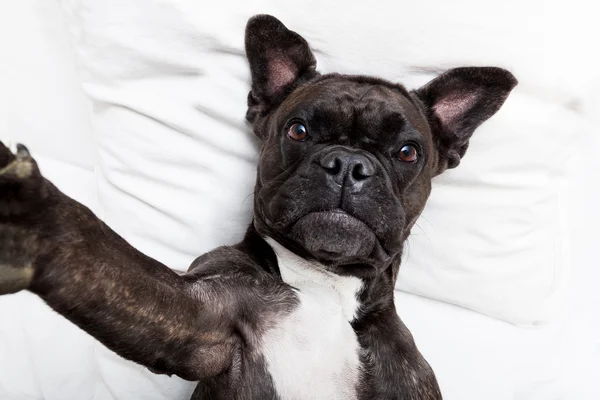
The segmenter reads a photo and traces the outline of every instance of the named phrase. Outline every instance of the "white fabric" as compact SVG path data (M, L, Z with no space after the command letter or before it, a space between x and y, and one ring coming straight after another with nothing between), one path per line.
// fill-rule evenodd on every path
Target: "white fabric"
M91 108L91 103L84 94L76 74L75 60L63 14L54 2L44 2L36 0L13 2L1 2L0 7L1 43L0 68L0 133L5 138L12 138L18 133L19 140L39 149L41 154L92 170L96 163L96 152L92 137L88 113Z
M581 50L595 48L591 13L574 1L568 7L578 11L577 20L566 15L565 4L555 11L551 3L510 1L492 6L478 2L388 2L370 6L307 1L294 8L268 0L254 6L221 2L212 8L199 1L119 0L61 0L65 17L54 2L33 0L1 3L3 52L0 57L2 103L0 135L26 143L35 151L45 174L70 195L90 206L138 248L181 270L193 257L217 245L238 240L248 220L254 174L255 149L243 121L249 73L242 53L243 28L247 15L268 11L305 36L316 49L321 70L378 74L416 87L442 68L470 64L500 65L512 69L522 82L503 110L479 130L461 167L436 181L431 203L411 240L403 273L404 288L522 324L547 323L536 329L523 329L449 304L397 291L397 308L438 377L446 400L594 400L600 398L600 330L598 314L600 271L593 251L597 245L600 195L597 185L599 143L588 140L597 130L576 128L592 117L600 124L599 99L590 96L599 90L598 64ZM115 355L27 292L0 298L0 400L45 400L188 399L194 384L152 373ZM548 260L552 251L562 251L560 234L551 230L552 211L564 212L555 188L567 171L560 161L573 152L573 143L585 143L585 156L575 161L580 172L585 164L590 172L580 176L571 225L572 294L562 316L559 312L567 270L542 261L520 268L532 253ZM471 194L486 202L500 195L515 207L510 219L479 204L458 204ZM98 146L92 140L88 114L91 110ZM79 88L80 77L94 104L87 102ZM555 237L560 244L540 247L547 237ZM523 258L512 252L519 243L524 246ZM76 58L70 51L68 33L75 44ZM520 214L526 203L532 215ZM519 234L531 226L531 236ZM552 270L563 277L548 278Z

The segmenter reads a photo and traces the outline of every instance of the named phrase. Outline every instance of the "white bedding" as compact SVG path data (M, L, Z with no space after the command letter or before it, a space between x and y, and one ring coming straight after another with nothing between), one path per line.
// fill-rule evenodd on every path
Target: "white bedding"
M575 199L571 212L569 235L573 240L569 258L573 267L571 274L571 294L562 311L552 322L537 328L523 328L450 304L398 291L396 297L399 313L412 332L419 347L435 369L446 400L600 400L600 310L600 266L595 252L598 237L600 193L597 185L600 168L600 133L596 127L600 125L600 102L590 99L595 90L600 91L599 74L589 74L586 65L582 71L538 77L542 80L568 81L573 92L550 93L541 86L531 85L528 94L562 106L566 100L577 110L575 118L591 127L578 141L585 151L577 163L578 179L569 190ZM6 53L0 55L0 62L8 66L6 85L11 101L7 123L0 120L0 137L26 142L36 154L44 173L68 194L81 201L102 216L106 213L97 193L99 174L92 128L88 112L93 108L80 89L65 22L56 3L40 0L0 4L0 14L14 16L7 23L14 39ZM0 298L0 400L147 400L188 399L194 385L179 379L155 375L136 365L120 358L53 311L28 292ZM140 240L125 229L113 226L128 239ZM521 49L518 54L523 58L528 53ZM575 65L571 60L564 65Z

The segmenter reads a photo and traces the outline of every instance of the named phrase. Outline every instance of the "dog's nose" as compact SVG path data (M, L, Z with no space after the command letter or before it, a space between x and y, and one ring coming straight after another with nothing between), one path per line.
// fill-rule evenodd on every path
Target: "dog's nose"
M363 155L341 149L336 149L324 155L320 160L320 164L325 172L337 185L350 187L353 186L358 186L375 174L375 168L371 160L367 157Z

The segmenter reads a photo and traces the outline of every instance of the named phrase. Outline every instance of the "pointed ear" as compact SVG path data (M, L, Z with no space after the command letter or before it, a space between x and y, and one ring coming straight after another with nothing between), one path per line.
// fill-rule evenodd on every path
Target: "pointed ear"
M467 67L449 70L414 92L425 105L431 125L433 137L439 153L440 160L437 174L442 173L445 169L456 167L467 150L469 140L475 129L499 110L513 88L517 85L517 81L513 75L505 69L493 67Z
M287 29L278 19L269 15L256 15L249 20L246 27L245 40L246 52L251 72L252 86L248 98L248 108L247 119L252 122L257 115L265 113L280 103L293 88L317 75L315 58L306 40L296 33Z

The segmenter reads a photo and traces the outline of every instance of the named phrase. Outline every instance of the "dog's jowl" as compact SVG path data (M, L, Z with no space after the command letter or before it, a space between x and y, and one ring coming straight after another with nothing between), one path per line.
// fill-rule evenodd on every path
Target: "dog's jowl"
M294 400L441 399L434 373L416 348L411 335L395 311L393 293L404 243L430 192L431 178L460 163L475 129L499 109L517 82L507 70L491 67L452 68L420 89L408 91L402 85L373 77L319 73L307 42L272 16L260 15L247 22L246 49L252 80L246 117L262 142L254 201L254 216L243 241L234 246L221 247L196 259L186 275L180 275L134 249L86 208L66 196L43 177L24 146L15 153L0 144L0 295L28 289L118 354L158 373L173 374L198 383L193 399Z

